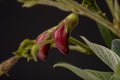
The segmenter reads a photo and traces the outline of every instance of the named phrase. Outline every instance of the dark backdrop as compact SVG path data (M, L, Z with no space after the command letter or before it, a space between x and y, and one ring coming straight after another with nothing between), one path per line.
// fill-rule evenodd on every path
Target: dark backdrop
M38 35L44 31L45 30L59 23L63 18L67 16L70 12L65 12L53 7L40 5L30 8L22 8L21 5L23 5L14 0L1 0L0 3L0 62L1 62L6 59L7 59L12 56L13 56L12 53L14 51L18 48L19 44L23 39L27 38L31 39L35 39L37 35ZM35 63L36 62L30 61L32 62L27 62L26 59L22 59L9 71L10 77L8 77L5 75L4 74L1 78L0 76L0 80L80 80L79 77L78 77L68 70L63 68L57 68L53 69L52 67L56 62L63 61L68 62L84 69L88 68L98 70L104 71L103 70L107 71L110 70L105 64L96 57L94 56L87 56L81 53L74 51L70 51L70 53L66 56L62 55L57 49L51 49L49 52L49 56L46 62L39 61ZM79 16L80 20L78 25L74 30L72 33L72 37L73 36L76 38L82 40L78 37L81 35L82 35L88 38L90 41L95 42L99 44L105 45L100 34L95 22L85 17L81 16ZM108 14L110 13L106 7L106 5L103 1L102 3L103 0L97 0L99 5L100 5L102 10ZM111 16L112 15L108 15L109 19Z

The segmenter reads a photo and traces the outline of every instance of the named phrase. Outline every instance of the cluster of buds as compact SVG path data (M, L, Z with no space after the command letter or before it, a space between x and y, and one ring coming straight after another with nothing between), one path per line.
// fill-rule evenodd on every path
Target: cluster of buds
M47 59L48 55L48 51L55 43L55 47L58 48L59 51L65 55L68 54L69 49L68 48L68 40L71 32L76 25L78 21L78 16L75 14L71 14L69 15L62 21L56 26L49 29L40 34L36 39L36 40L25 39L20 45L18 49L18 50L13 53L13 54L17 56L15 56L5 61L0 64L0 76L4 74L4 73L7 74L7 73L15 64L21 57L24 57L28 59L28 60L33 59L35 61L37 61L37 57L38 58L43 61L45 61Z
M36 39L37 40L31 40L27 39L22 42L19 48L15 53L17 55L22 57L26 57L29 61L29 59L35 59L33 60L37 61L37 57L38 58L43 61L45 61L47 59L48 55L48 51L54 44L55 46L59 51L65 55L68 54L69 49L68 46L69 46L68 44L68 40L71 32L76 25L78 21L78 15L77 15L73 13L69 15L64 19L56 26L49 29L40 34Z
M42 45L39 46L39 50L38 53L37 51L38 55L37 54L38 58L42 60L43 61L45 61L47 59L48 55L48 50L50 49L51 45L55 44L56 48L62 53L65 55L68 54L69 49L68 46L68 40L71 32L76 25L78 21L78 17L77 15L72 13L72 14L69 15L56 26L50 29L49 29L38 36L36 40L36 44L39 44L43 42L43 41L52 40L52 42Z

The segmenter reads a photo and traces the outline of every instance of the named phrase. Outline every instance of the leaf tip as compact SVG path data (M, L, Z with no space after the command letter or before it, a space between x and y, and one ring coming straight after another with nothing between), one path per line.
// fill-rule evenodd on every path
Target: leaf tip
M86 42L87 39L83 36L80 36L80 38L81 38Z
M61 67L62 67L66 64L69 64L65 62L58 62L52 66L54 67L52 68Z

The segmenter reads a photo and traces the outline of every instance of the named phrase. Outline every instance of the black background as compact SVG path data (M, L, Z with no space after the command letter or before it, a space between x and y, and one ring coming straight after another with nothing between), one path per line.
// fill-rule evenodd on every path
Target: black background
M0 62L7 59L12 56L12 52L16 50L18 47L21 41L26 38L33 39L34 39L41 33L45 30L49 28L58 24L63 18L67 16L70 12L65 12L54 7L47 6L41 5L35 6L31 8L24 8L21 6L22 4L14 0L1 0L0 3ZM34 61L29 62L28 63L26 59L20 59L16 65L8 72L10 74L10 78L5 75L1 76L0 79L1 80L82 80L74 74L68 70L63 68L54 68L53 70L52 66L57 62L62 61L68 62L76 66L80 67L84 69L88 68L98 70L105 71L109 71L110 69L101 61L96 57L94 56L87 56L81 53L74 51L70 51L70 53L66 56L62 55L57 49L51 49L49 52L49 56L46 62L43 62L39 60L38 62L32 62ZM79 37L81 35L86 37L91 41L100 44L105 45L100 34L95 22L83 16L79 16L80 20L78 25L74 30L71 35L78 39L82 41ZM96 0L99 2L97 2L103 11L106 12L107 15L110 20L111 18L111 16L109 11L104 1L102 0Z

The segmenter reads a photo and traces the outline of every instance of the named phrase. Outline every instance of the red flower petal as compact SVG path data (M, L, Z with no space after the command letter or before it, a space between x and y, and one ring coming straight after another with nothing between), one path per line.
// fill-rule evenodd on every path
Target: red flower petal
M45 39L47 35L44 33L45 34L41 34L41 36L37 38L36 43L39 44L40 43Z
M48 55L48 51L50 48L50 44L47 44L42 46L41 45L40 50L38 54L38 58L43 61L45 61L47 59Z
M65 30L65 26L64 25L60 27L55 31L54 36L54 38L56 46L63 54L67 54L68 52L68 36L69 38L68 34L69 35Z
M38 57L40 60L45 61L47 59L48 55L48 51L50 48L50 44L46 44L41 46L40 46L39 50ZM37 37L36 43L38 44L45 40L45 39L47 36L47 34L42 34L38 39Z

